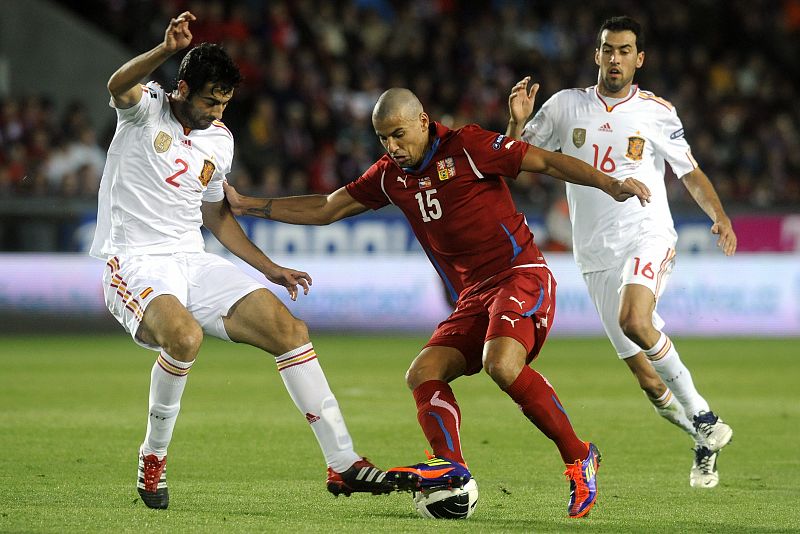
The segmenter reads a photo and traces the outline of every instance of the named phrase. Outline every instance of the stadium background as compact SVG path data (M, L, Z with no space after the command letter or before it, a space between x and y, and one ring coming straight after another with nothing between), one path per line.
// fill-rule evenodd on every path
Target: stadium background
M86 256L94 225L97 183L115 122L104 84L117 66L160 41L168 19L188 7L199 17L194 39L223 41L247 75L224 117L237 139L237 166L230 178L242 189L265 195L328 191L355 177L381 152L368 121L371 105L385 87L404 84L417 92L432 116L454 126L474 121L497 130L505 129L506 95L514 81L529 73L542 84L538 105L559 88L594 84L593 48L597 24L607 16L626 13L639 17L648 29L647 61L637 81L677 105L697 159L715 183L740 237L740 253L725 259L715 247L706 218L671 176L669 192L680 235L678 264L660 308L701 391L736 429L735 443L720 458L721 487L709 492L690 492L686 481L692 455L687 438L657 419L605 339L571 256L562 188L545 176L523 175L511 186L559 280L558 313L553 335L536 365L557 387L572 422L603 449L602 500L582 527L593 532L796 532L800 517L795 505L800 465L794 458L800 414L797 390L800 303L800 91L800 0L633 2L309 0L217 2L114 0L0 2L0 532L258 532L430 532L433 526L414 517L407 497L334 499L323 490L320 454L269 361L258 350L207 339L194 370L170 454L172 509L155 515L133 497L134 453L143 428L151 354L133 344L104 308L100 286L102 263ZM314 343L360 450L382 466L407 464L425 447L403 379L404 369L448 307L441 284L398 213L387 211L316 229L242 219L251 238L278 261L310 272L316 281L311 294L287 305L311 326ZM472 471L481 479L481 504L469 524L435 524L436 532L532 532L575 531L564 513L566 488L552 444L531 428L485 375L453 383L465 418L462 432ZM177 58L152 76L169 87Z
M102 263L85 257L94 227L97 186L116 118L107 105L105 80L122 62L161 41L166 20L187 8L199 17L192 29L195 41L222 42L243 70L245 80L224 118L237 138L236 165L228 179L242 190L265 196L328 192L353 179L382 153L369 121L371 106L384 87L407 86L416 91L432 117L454 127L473 122L503 132L509 87L526 73L542 84L538 105L560 88L592 85L597 72L592 60L596 27L606 16L625 12L640 18L647 30L646 63L637 76L639 84L676 104L696 157L715 184L739 234L740 254L724 261L714 245L707 220L674 175L666 178L680 238L678 266L661 306L676 334L800 335L800 161L800 106L796 105L800 67L794 56L800 44L800 2L677 2L665 11L656 2L460 2L453 0L396 2L386 0L241 2L132 1L36 2L6 3L0 25L0 209L0 332L36 327L47 317L52 329L115 328L102 303L98 279ZM259 220L242 220L251 238L277 260L311 272L317 282L312 296L291 307L315 329L428 331L448 310L435 273L427 264L400 213L385 210L324 228L292 227ZM542 175L522 174L511 187L560 280L559 317L553 334L598 334L602 332L569 254L569 229L562 184ZM151 76L169 88L180 57L173 58ZM30 30L32 20L42 21L46 34ZM209 237L209 250L220 249Z

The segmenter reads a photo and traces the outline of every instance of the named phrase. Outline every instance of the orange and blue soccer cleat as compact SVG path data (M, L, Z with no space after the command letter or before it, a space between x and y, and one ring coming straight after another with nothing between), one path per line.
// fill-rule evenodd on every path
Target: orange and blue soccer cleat
M387 478L395 484L398 490L408 490L413 491L463 487L472 477L468 469L460 463L428 454L429 459L425 462L408 466L391 468L387 472Z
M147 507L157 509L165 509L168 507L169 497L166 479L166 456L160 460L154 455L149 455L145 456L140 448L139 454L137 486L137 490L142 500Z
M376 495L389 493L395 490L394 484L387 479L385 472L376 467L367 458L361 458L345 471L340 474L329 467L327 477L327 489L335 496L342 494L348 497L355 492L371 493Z
M564 474L570 481L570 498L568 508L569 517L576 518L586 516L594 505L597 498L597 486L596 475L601 460L601 456L596 446L588 442L589 451L586 459L582 461L576 460L574 464L568 465Z

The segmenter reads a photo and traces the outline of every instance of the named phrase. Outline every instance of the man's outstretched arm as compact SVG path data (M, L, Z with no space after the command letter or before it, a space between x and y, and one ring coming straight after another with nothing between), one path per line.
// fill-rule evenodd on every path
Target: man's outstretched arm
M308 294L309 286L312 282L311 277L305 272L283 267L275 263L252 243L234 217L224 199L218 202L203 202L201 208L204 226L231 252L262 273L267 279L276 284L284 286L289 293L292 300L296 300L298 293L298 286L303 289L304 294Z
M613 178L601 172L584 162L574 157L541 149L531 145L522 161L521 170L549 175L555 178L580 185L595 187L605 192L618 201L622 202L635 195L644 207L650 200L651 193L646 185L633 178L628 178L622 181Z
M309 225L326 225L344 218L363 213L368 208L353 198L343 187L328 195L311 195L277 198L256 198L239 194L233 186L223 183L225 194L232 211L237 215L246 215L294 224Z

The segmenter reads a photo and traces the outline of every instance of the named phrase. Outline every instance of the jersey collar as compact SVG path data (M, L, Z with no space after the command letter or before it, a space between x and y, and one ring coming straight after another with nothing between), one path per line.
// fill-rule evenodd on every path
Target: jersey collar
M630 93L627 97L613 105L609 105L604 99L602 95L599 92L597 84L594 87L594 92L597 97L602 103L604 107L607 112L612 112L616 107L621 105L627 102L633 98L638 92L638 84L634 84Z

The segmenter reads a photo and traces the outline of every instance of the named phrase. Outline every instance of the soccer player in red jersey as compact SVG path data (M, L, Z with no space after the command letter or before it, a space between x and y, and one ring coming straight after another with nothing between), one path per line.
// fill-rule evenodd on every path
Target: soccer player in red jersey
M538 355L554 319L556 283L521 213L517 211L503 176L515 177L521 170L542 173L579 184L598 187L620 202L636 195L643 204L649 200L650 191L633 177L620 182L572 157L547 151L473 125L453 130L430 120L416 96L408 89L394 88L382 94L371 115L375 131L387 152L358 179L328 195L311 195L286 198L260 199L243 196L226 183L226 195L233 212L296 224L323 225L393 203L405 214L415 234L456 304L455 311L441 323L410 367L405 378L416 402L419 422L436 455L427 462L388 471L401 489L431 488L465 484L471 477L462 454L459 433L461 414L448 381L484 370L521 408L524 414L556 445L566 465L571 487L570 517L586 516L596 500L596 471L601 458L595 446L578 438L553 388L544 377L527 365Z

